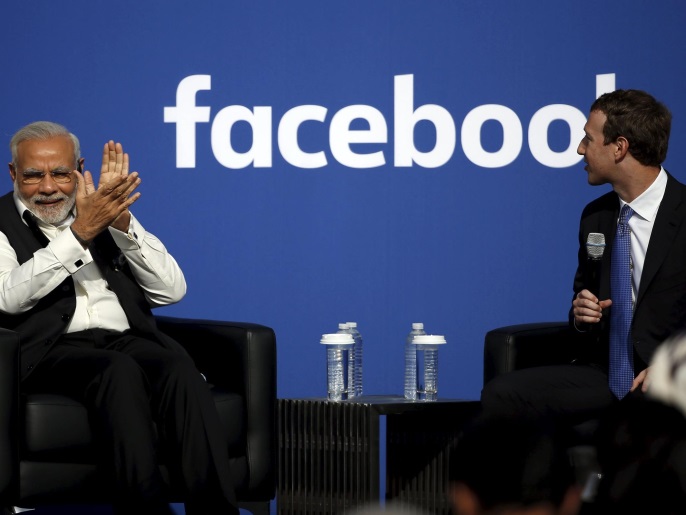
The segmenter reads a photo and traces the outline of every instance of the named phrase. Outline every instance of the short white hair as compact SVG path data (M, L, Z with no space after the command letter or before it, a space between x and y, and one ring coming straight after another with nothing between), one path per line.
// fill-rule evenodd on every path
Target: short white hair
M80 144L78 138L65 127L54 122L44 121L38 121L24 126L15 133L10 142L10 147L12 158L12 163L16 168L18 153L18 147L21 142L32 140L45 140L61 136L66 136L70 138L73 143L74 151L74 168L78 168L78 162L80 158Z

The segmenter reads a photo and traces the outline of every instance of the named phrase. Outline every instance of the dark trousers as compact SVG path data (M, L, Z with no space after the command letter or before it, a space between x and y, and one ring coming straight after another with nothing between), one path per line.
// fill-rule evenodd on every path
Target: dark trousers
M609 389L607 373L600 368L592 365L581 365L572 364L566 365L536 367L514 371L497 377L484 386L481 396L483 414L501 417L514 417L547 418L561 425L570 427L601 416L609 408L618 401Z
M96 329L63 335L27 379L23 387L27 391L58 393L77 399L89 408L96 433L102 440L99 447L107 454L102 458L110 464L120 511L131 513L162 504L168 493L159 468L158 453L162 454L169 470L172 489L181 488L187 499L187 513L236 513L234 489L230 478L227 445L209 388L189 357L185 354L167 350L157 343L126 333Z

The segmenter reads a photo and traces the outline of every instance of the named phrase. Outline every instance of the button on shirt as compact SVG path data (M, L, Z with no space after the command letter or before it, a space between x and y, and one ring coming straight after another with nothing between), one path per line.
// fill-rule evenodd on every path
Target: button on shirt
M629 204L634 213L628 222L631 232L632 291L632 297L635 304L640 285L641 276L656 216L666 189L667 181L667 175L663 167L660 172L649 188ZM620 210L626 203L620 197Z
M41 299L70 276L74 279L76 298L76 309L68 324L66 333L95 328L100 328L123 331L129 328L128 321L116 295L111 291L88 249L84 249L68 228L74 219L70 217L61 224L53 225L37 220L39 226L50 242L45 248L38 250L30 260L20 266L15 253L4 234L0 231L0 311L11 314L28 311ZM142 288L149 303L153 306L167 305L178 301L185 295L186 287L184 276L177 263L158 239L146 231L132 214L128 233L109 228L110 233L125 257L134 276ZM15 196L15 203L21 217L27 207Z

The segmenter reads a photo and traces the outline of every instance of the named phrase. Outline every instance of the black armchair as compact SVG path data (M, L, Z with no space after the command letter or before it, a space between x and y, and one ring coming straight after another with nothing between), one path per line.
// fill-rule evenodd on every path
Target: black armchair
M538 366L570 363L584 350L580 347L586 344L570 326L568 321L554 322L532 323L507 326L491 330L485 335L484 358L484 385L495 377L511 371ZM596 454L594 447L594 436L599 424L598 420L592 419L572 427L570 457L575 467L581 485L592 471L597 471Z
M574 334L570 328L568 321L559 322L532 323L507 326L491 330L486 334L484 352L484 384L502 374L515 370L537 366L570 363L575 357L574 345L579 345L574 340Z
M258 515L269 514L269 501L275 496L276 476L276 344L273 330L263 325L165 317L157 317L158 327L185 347L211 385L219 414L226 431L240 506ZM109 504L112 500L112 494L92 457L97 455L93 450L94 443L85 407L72 399L63 396L47 394L22 395L19 380L19 336L11 331L0 328L0 504L7 509L11 506L32 507L55 504ZM183 502L182 498L170 498L169 502Z

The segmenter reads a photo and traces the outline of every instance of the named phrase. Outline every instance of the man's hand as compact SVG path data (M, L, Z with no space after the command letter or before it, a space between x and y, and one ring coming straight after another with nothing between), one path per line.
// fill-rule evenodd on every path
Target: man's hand
M123 148L121 144L111 140L103 146L102 161L100 175L100 183L104 183L108 182L114 178L122 176L127 177L129 169L129 155L123 152Z
M585 289L578 293L573 302L573 312L576 325L587 324L594 324L599 322L602 316L602 310L610 306L613 302L609 299L601 301L592 293L589 290Z
M103 146L102 161L99 182L100 185L108 183L114 179L122 177L126 178L129 174L129 158L128 154L123 152L123 148L121 144L111 140ZM111 223L111 226L123 232L127 232L129 227L130 219L130 214L127 208Z
M101 232L114 223L140 196L140 192L133 193L141 182L137 172L125 175L121 174L106 175L107 182L102 177L96 190L91 173L87 170L83 175L77 171L74 171L78 178L76 201L77 215L71 227L72 230L82 242L89 243Z
M634 391L640 386L642 392L646 392L649 386L650 381L649 376L650 366L639 373L633 381L630 391Z

